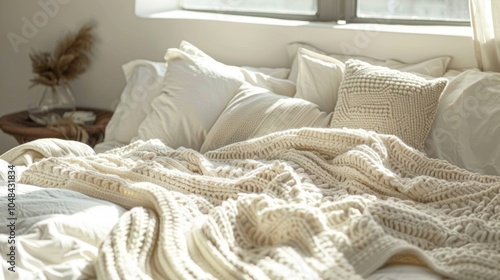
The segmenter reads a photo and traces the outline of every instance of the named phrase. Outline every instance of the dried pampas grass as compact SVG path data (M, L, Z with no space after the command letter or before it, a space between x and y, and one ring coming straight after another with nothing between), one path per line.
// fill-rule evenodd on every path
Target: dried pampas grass
M37 76L31 79L32 86L38 85L53 86L75 79L81 74L86 71L90 63L89 55L94 42L94 37L92 33L94 26L93 24L86 24L75 34L68 34L63 40L59 41L53 53L45 52L38 52L34 51L30 56L32 64L32 70Z

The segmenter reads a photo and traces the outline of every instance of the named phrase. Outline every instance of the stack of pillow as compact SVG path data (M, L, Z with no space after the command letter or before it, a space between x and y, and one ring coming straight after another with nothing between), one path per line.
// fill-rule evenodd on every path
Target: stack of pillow
M172 148L183 147L205 152L230 144L282 130L301 127L360 128L397 136L410 146L434 156L446 159L456 164L463 160L462 166L483 173L499 173L500 151L496 157L487 159L493 167L478 169L485 160L475 160L473 166L467 166L461 155L472 156L469 152L462 153L463 146L461 140L468 137L464 134L451 145L439 142L443 135L450 135L452 129L447 127L447 111L464 85L455 85L453 78L443 79L450 57L440 57L412 64L408 64L392 60L383 61L361 57L347 59L339 55L327 54L309 45L298 43L291 44L288 49L293 62L291 69L279 68L275 69L228 66L215 60L188 42L182 42L179 48L169 49L165 56L167 64L148 61L133 61L123 66L128 83L112 118L106 130L105 143L118 143L125 144L137 139L159 138ZM487 95L494 100L500 105L500 93ZM500 106L497 106L496 114L500 116ZM443 106L440 98L448 100ZM435 125L445 125L444 130Z

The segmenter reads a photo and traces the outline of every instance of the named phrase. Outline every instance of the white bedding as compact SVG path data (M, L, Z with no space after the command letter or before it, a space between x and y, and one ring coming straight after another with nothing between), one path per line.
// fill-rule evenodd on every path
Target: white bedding
M39 140L12 150L1 157L16 166L17 177L29 166L33 165L23 182L61 188L44 188L20 183L16 185L16 203L18 219L16 223L16 273L8 272L9 228L0 227L0 259L5 279L74 279L102 277L121 278L151 275L156 279L196 276L223 278L254 277L312 279L316 277L354 279L362 276L369 280L422 279L445 279L440 274L455 278L495 279L495 269L500 265L498 209L498 186L496 178L470 174L451 165L434 163L413 151L400 155L408 161L395 163L389 156L397 144L382 135L354 132L355 137L336 145L308 136L315 144L305 143L294 131L276 136L262 136L267 139L258 146L243 142L203 155L181 148L177 152L161 143L139 142L125 147L127 141L110 140L96 146L94 151L81 143L58 140ZM235 196L227 187L228 182L245 178L255 191L272 203L282 200L288 205L316 213L301 227L288 227L299 237L286 246L271 244L269 248L256 247L249 251L245 248L234 257L224 246L234 248L242 245L242 240L233 241L230 233L241 234L243 223L228 216L236 205L258 220L268 209L247 209L245 203L261 199L242 192ZM352 244L332 244L343 238L348 224L341 225L329 220L354 216L354 223L360 211L381 227L394 248L377 248L376 253L357 248L345 249L357 241L349 239ZM461 148L454 151L458 161L437 153L439 147L454 148L441 140L442 129L435 125L425 148L428 153L463 167L462 160L475 164L467 169L495 175L496 161L467 161ZM279 166L284 166L288 175L296 179L281 190L286 193L289 187L297 189L283 197L281 191L262 191L252 183L256 174L276 173ZM476 99L490 104L488 114L496 118L496 99L482 98L483 89L488 89L487 96L492 97L491 84L496 85L496 75L470 72L480 78L480 82L473 84ZM7 175L8 163L0 159L0 210L8 207ZM123 115L115 114L111 128L127 131L126 140L137 134L137 126L141 121L123 122ZM304 228L311 229L309 223L333 226L337 235L323 232L310 236L302 232ZM336 208L325 213L315 208L326 201L310 204L319 192ZM459 80L446 89L444 96L462 96L462 86ZM486 144L466 146L490 151L498 148L498 143L486 140ZM438 121L449 121L447 102L438 109ZM368 239L379 227L360 225L358 229ZM212 59L190 44L182 42L188 53ZM275 174L263 177L254 184L276 184ZM392 202L381 213L370 213L389 197ZM193 186L186 178L199 173L206 177ZM422 162L442 168L437 174L421 166ZM390 209L399 216L394 220L385 216L377 216ZM137 100L142 109L151 108L150 99ZM157 193L177 198L168 200L169 210ZM0 213L0 223L8 225L7 211ZM332 250L342 252L343 256L335 254L321 260L321 252L328 255ZM313 248L312 256L304 257L303 246ZM406 216L409 210L418 212L422 219ZM248 116L252 121L270 115L271 109L257 117ZM360 170L359 163L370 163L372 169ZM324 194L325 186L335 188L334 194ZM496 126L483 124L481 128L497 131ZM135 83L152 82L139 75ZM145 118L147 111L127 116ZM155 86L161 79L162 70L156 72ZM331 239L330 243L321 243L323 234ZM170 120L162 122L172 134ZM44 164L36 162L48 157L54 157ZM436 213L429 212L428 205L439 209ZM108 199L119 204L93 198L87 195ZM418 198L405 200L401 205L400 196ZM132 79L126 89L136 89ZM277 113L284 118L291 123L294 118ZM351 149L332 155L351 144ZM286 266L291 257L296 267ZM263 258L257 261L251 259L260 253ZM308 203L296 205L298 197ZM448 259L453 253L458 255L455 261ZM151 168L156 171L148 174L141 173ZM345 173L357 174L347 180ZM206 222L224 212L216 221ZM353 184L346 189L344 179ZM180 203L186 203L179 209L172 207ZM240 140L255 137L244 134ZM204 109L211 113L212 107L206 105ZM476 120L464 114L468 122ZM453 108L460 116L461 108ZM206 193L215 192L216 199ZM326 214L328 222L320 220ZM253 221L258 231L259 221ZM499 154L487 153L491 158ZM162 213L159 220L154 213ZM213 246L224 244L222 249ZM433 200L449 197L438 202ZM258 243L266 240L251 240Z
M13 220L7 220L6 211L8 202L7 197L8 193L6 187L0 187L0 207L1 211L0 217L0 260L3 272L3 279L87 279L96 278L93 263L98 254L99 246L109 233L125 210L125 209L115 204L89 197L75 191L59 189L46 189L35 186L17 183L15 204L16 212L15 229L11 232L8 226ZM9 271L12 266L9 255L11 246L15 246L15 272ZM9 237L15 235L15 239Z
M107 154L44 160L31 166L24 174L22 182L43 182L48 186L78 190L97 197L103 197L133 209L121 217L112 234L104 240L94 267L101 277L152 275L153 279L234 276L244 274L251 278L269 277L275 279L293 275L299 279L339 277L356 279L373 273L386 262L424 264L433 270L457 279L483 278L493 280L498 268L498 214L493 202L497 200L500 178L472 174L442 162L427 159L395 138L357 130L353 131L303 129L273 134L251 141L240 143L203 155L189 150L173 150L156 141L134 144ZM417 269L417 275L426 275L426 271ZM295 235L288 241L286 232ZM269 229L276 233L265 237ZM391 267L388 272L399 273Z

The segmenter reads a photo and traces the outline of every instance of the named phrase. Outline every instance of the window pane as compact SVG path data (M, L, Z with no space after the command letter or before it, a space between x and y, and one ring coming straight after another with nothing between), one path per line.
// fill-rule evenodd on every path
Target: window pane
M282 14L315 15L317 12L317 0L183 0L181 3L181 7L185 9L198 10L202 10L228 12L240 12L261 13Z
M469 0L357 0L357 17L374 18L400 19L454 21L469 21Z

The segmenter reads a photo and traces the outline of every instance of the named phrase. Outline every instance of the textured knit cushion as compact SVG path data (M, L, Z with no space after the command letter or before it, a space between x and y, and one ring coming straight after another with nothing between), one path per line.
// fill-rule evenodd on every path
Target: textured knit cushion
M301 98L309 101L318 105L321 110L328 113L333 111L337 102L338 90L342 79L345 66L343 63L334 58L320 54L314 52L300 47L298 57L299 68L297 82L297 91L294 97Z
M396 135L409 145L421 150L431 127L435 116L439 98L447 83L447 79L441 78L428 80L412 74L389 69L385 67L375 66L356 60L347 60L344 79L341 83L338 100L330 127L335 128L347 127L352 128L361 128L375 131L380 133Z
M237 142L279 131L295 128L310 127L328 127L332 114L328 114L320 111L317 105L301 99L288 97L275 94L265 89L245 84L240 88L238 93L230 102L210 131L201 149L201 152L207 152Z

